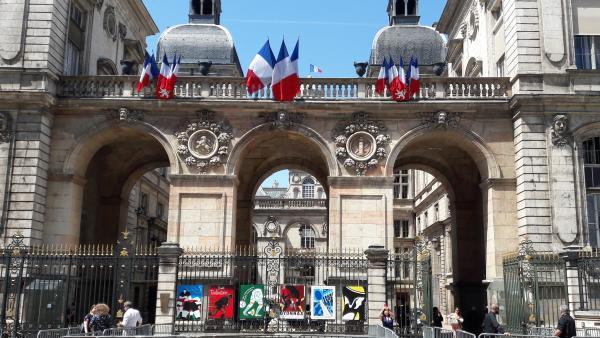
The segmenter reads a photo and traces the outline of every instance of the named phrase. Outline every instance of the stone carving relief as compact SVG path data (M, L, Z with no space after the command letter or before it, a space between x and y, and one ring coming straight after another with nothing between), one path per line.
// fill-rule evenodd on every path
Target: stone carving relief
M4 112L0 112L0 144L4 143L8 143L11 140L12 136L12 132L10 126L10 118L8 114Z
M386 148L390 140L390 136L385 134L386 128L381 122L370 120L368 113L358 113L353 115L353 120L341 123L333 130L333 139L336 145L336 157L346 168L353 169L357 175L364 176L370 168L378 166L381 160L385 159L387 152Z
M216 121L213 113L207 112L203 112L199 120L195 121L189 122L184 130L176 133L179 144L177 152L189 167L196 167L202 173L208 172L211 167L221 166L225 158L229 155L230 143L233 137L232 127L225 121Z
M461 113L451 113L443 111L436 112L438 113L424 114L422 115L423 125L428 128L441 128L445 129L452 128L456 128L460 125L461 117Z
M280 236L281 232L281 228L277 218L273 216L269 216L267 220L264 225L264 236L268 236L274 238Z
M96 0L94 1L95 3L96 9L99 11L101 11L104 1L105 0Z
M127 36L127 27L125 24L121 23L119 23L118 26L118 30L119 36L121 40L125 40Z
M555 146L559 147L563 147L569 144L570 139L569 124L567 115L562 114L554 116L552 124L552 142Z
M272 113L267 113L263 115L265 122L271 124L272 128L277 129L289 129L296 125L302 124L304 119L305 115L301 113L290 113L283 111Z
M116 40L117 36L117 21L115 12L115 8L111 6L108 6L105 11L104 13L103 22L103 27L108 36L112 38L114 40Z
M123 107L118 110L116 118L121 121L126 122L136 122L143 121L144 117L144 113L142 111L130 110L126 108Z
M468 29L467 33L469 38L473 41L476 37L479 29L479 13L478 9L477 2L473 2L470 8L469 17Z

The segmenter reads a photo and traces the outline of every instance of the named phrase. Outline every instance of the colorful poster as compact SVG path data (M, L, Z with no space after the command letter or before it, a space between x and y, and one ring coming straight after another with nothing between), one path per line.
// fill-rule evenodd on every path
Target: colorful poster
M209 288L208 299L208 319L233 319L234 309L234 290L232 286L212 286Z
M239 307L238 312L240 321L241 320L260 319L264 319L265 315L264 290L264 285L240 285L239 302Z
M336 320L336 310L335 301L336 303L335 287L329 286L311 286L311 319L318 320Z
M280 297L279 303L281 311L280 317L283 319L304 319L305 315L305 289L304 285L280 285L279 295Z
M353 321L351 320L363 321L365 320L366 296L366 291L364 286L345 286L342 290L343 301L342 320L345 321Z
M177 310L177 320L200 320L201 318L202 301L203 293L203 285L179 285L177 288L177 300L176 304Z

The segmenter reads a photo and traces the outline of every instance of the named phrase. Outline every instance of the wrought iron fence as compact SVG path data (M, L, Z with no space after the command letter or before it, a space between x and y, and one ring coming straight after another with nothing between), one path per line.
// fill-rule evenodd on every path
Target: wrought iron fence
M584 252L580 253L577 262L577 267L579 280L580 294L580 310L600 310L600 251L594 251L592 252Z
M516 333L525 333L528 326L543 327L556 327L560 314L560 306L568 303L565 262L555 253L538 253L534 251L531 244L526 241L521 244L519 253L505 257L503 264L506 304L507 330Z
M395 329L396 334L401 336L421 333L420 328L428 323L431 317L432 306L431 273L431 264L428 250L421 250L415 248L412 250L391 254L388 259L386 273L386 289L387 303L394 313L396 322Z
M63 328L79 324L92 305L98 303L105 303L110 306L114 317L122 317L122 303L126 300L132 300L138 307L147 321L153 321L156 304L156 289L158 277L158 257L153 249L131 248L127 246L92 245L73 248L61 247L47 247L25 248L17 235L9 246L0 252L0 291L1 297L0 320L3 336L12 336L35 335L39 330Z
M277 242L271 242L260 250L254 247L228 252L187 250L179 259L177 285L175 332L274 333L316 333L365 335L369 331L364 317L367 312L367 260L363 252L344 252L294 251L284 252ZM336 304L333 313L328 313L328 319L317 319L310 305L312 298L311 292L316 286L329 287L332 292L324 302ZM343 297L348 287L362 294L362 299L356 299L357 304L362 304L363 313L351 318L345 315L344 305L352 301ZM252 287L252 298L243 298ZM285 308L290 306L295 309L292 314ZM248 316L248 309L240 304L253 307Z

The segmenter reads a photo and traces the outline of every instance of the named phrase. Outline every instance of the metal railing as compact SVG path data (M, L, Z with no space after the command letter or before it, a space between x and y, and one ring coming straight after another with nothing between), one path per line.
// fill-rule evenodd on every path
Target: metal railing
M468 78L452 78L423 76L420 80L420 90L414 95L417 100L480 99L507 99L512 95L509 78L486 77ZM102 98L107 97L130 98L155 98L155 85L148 87L138 94L137 90L138 76L74 76L61 78L59 89L59 95L67 98ZM389 93L382 95L375 93L375 79L369 78L301 78L301 90L296 99L313 100L390 100ZM264 90L253 96L248 95L244 77L195 77L183 76L178 78L175 90L176 99L230 99L234 100L247 99L263 99L270 100L272 96L270 90Z
M455 338L476 338L478 337L474 334L461 330L457 330L455 333Z
M544 335L528 335L516 333L502 334L495 334L483 333L478 336L478 338L506 338L507 336L511 338L550 338L554 337L552 335L548 336Z
M380 325L370 325L368 329L368 335L371 336L381 338L398 338L398 335L393 331Z
M423 334L423 338L454 338L454 332L451 330L444 329L436 327L430 327L426 326L422 328Z
M134 328L130 328L120 327L107 329L103 331L103 336L151 336L154 334L153 329L153 324L146 324Z
M79 327L73 327L57 329L42 330L38 331L36 338L61 338L65 336L68 336L79 335L81 331L81 327L77 326Z
M256 199L254 202L254 209L260 209L258 210L269 209L279 209L277 210L286 209L327 209L327 199Z

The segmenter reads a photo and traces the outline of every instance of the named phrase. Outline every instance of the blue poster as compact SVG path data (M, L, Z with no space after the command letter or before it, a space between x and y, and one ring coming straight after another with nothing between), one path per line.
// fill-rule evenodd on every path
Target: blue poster
M318 320L336 320L336 310L335 301L336 303L335 287L329 286L313 286L311 289L311 319Z
M176 304L177 308L177 320L184 320L197 321L201 319L201 315L203 294L203 285L179 285L177 288L177 300Z

